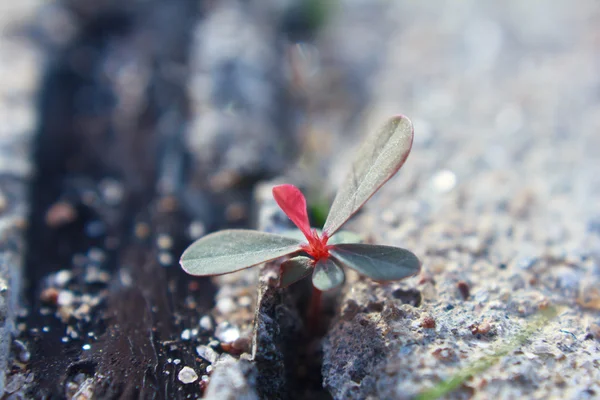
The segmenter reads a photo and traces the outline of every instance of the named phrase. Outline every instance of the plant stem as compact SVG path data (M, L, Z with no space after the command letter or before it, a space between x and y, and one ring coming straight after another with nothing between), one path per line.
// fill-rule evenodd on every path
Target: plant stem
M319 328L321 309L321 304L322 292L313 286L313 290L307 317L308 323L308 327L311 333L316 333Z

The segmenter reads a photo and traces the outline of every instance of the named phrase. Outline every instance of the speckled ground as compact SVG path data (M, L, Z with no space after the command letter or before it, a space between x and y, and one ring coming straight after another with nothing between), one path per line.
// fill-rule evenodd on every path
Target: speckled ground
M441 2L390 2L386 23L395 26L385 48L385 63L371 85L372 104L365 125L376 126L387 114L400 112L412 118L415 126L415 145L404 169L371 200L351 228L369 234L376 243L397 245L413 250L423 261L423 274L398 284L380 285L362 280L348 285L339 316L325 340L324 383L335 398L408 398L435 386L509 342L542 311L556 306L559 315L487 370L466 381L450 398L548 398L579 399L600 396L600 226L600 156L600 100L600 63L597 28L600 8L594 1L570 2ZM409 289L418 289L423 297L419 307L402 304L416 296Z

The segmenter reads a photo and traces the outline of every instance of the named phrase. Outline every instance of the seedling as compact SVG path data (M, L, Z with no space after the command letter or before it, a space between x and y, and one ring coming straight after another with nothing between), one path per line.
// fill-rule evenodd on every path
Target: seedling
M410 152L413 139L413 129L410 120L403 116L395 116L368 138L359 151L349 173L333 202L322 231L310 227L304 195L293 185L286 184L273 187L273 195L278 205L298 228L303 235L291 234L281 235L250 230L226 230L207 235L189 246L182 256L180 262L183 269L191 275L202 276L227 274L286 256L292 257L281 264L280 285L285 287L311 274L314 288L313 307L318 307L320 292L336 288L344 282L345 276L342 267L348 267L376 281L386 281L399 280L416 274L420 269L420 262L412 252L397 247L356 243L346 243L357 236L339 230L366 202L371 196L401 168Z

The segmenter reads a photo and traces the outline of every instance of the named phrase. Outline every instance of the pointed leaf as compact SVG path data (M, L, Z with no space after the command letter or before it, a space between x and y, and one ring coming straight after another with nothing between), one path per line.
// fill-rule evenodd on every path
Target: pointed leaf
M413 138L413 127L409 119L403 116L396 116L388 121L385 125L372 135L368 137L360 149L349 173L336 196L323 229L329 236L338 230L353 214L357 212L372 195L399 170L404 163L411 149Z
M189 274L199 276L226 274L262 263L299 251L300 242L294 239L278 235L251 230L224 230L206 236L198 240L188 247L181 256L180 263L183 269Z
M399 280L417 274L420 270L420 263L417 257L410 251L400 248L390 246L361 244L342 244L334 246L330 251L333 258L345 266L351 268L364 275L376 281L384 281Z
M273 187L272 192L275 200L279 206L290 219L304 234L307 238L311 236L310 231L310 225L308 217L305 197L297 187L289 184L284 184Z
M310 258L302 256L298 256L286 261L281 264L280 283L280 287L286 287L307 276L313 271L314 265L314 261Z
M314 271L312 279L313 285L316 288L322 291L330 290L336 288L344 282L345 278L343 270L330 259L324 259L317 262Z

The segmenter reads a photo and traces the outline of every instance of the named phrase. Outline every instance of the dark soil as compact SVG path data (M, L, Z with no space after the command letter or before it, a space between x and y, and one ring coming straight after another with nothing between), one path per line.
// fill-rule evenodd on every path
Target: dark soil
M194 184L202 172L195 171L193 177L187 167L180 176L171 176L175 190L169 192L157 190L159 180L172 167L161 161L170 156L189 166L189 156L181 142L182 125L186 122L186 97L181 85L168 80L160 71L167 62L185 63L185 51L196 12L193 2L150 4L156 9L137 12L110 10L83 21L83 28L77 40L62 51L48 71L43 83L40 102L41 122L34 159L40 172L31 189L32 210L28 235L27 298L32 310L26 319L28 335L33 345L31 359L37 385L32 389L35 397L64 397L66 383L78 373L105 375L105 384L95 389L99 398L181 398L200 391L199 385L189 385L189 390L181 390L181 385L174 385L176 374L166 374L166 358L176 358L201 371L202 361L196 357L195 346L178 343L182 328L197 326L198 318L212 306L214 290L209 280L186 276L177 265L178 256L190 241L186 234L189 222L199 218L181 205L181 186ZM152 73L151 84L145 95L148 104L132 120L120 121L116 90L100 73L103 64L116 51L131 51L129 55L149 62ZM40 294L47 285L48 275L62 269L72 270L73 278L66 288L73 293L100 297L100 304L91 308L89 316L64 322L54 316L54 308L40 301ZM154 48L127 48L139 32L160 11L173 13L173 18L186 24L172 40L178 44L171 55ZM47 212L60 200L76 209L75 219L54 224L47 223ZM203 221L210 230L226 225L224 217L225 201L214 199L209 205L214 221ZM123 192L118 204L107 204L100 189L108 178ZM85 269L92 264L110 275L110 281L103 284L85 282ZM170 261L166 266L159 263L158 234L171 238ZM175 111L178 116L167 129L158 126L166 113ZM102 262L89 259L90 248L103 255ZM78 339L71 339L66 333L68 325L77 332ZM243 190L236 196L249 202L249 190ZM148 226L148 233L136 234L136 226ZM85 343L92 343L91 350L81 350ZM52 312L45 316L39 312L48 307Z
M182 340L181 331L198 327L198 319L212 308L215 289L209 280L189 277L178 266L178 257L193 238L188 234L191 220L202 223L206 231L249 225L247 214L231 223L225 210L232 202L250 209L252 188L258 180L272 178L267 174L249 176L234 187L218 194L207 188L206 175L194 163L182 140L189 114L183 76L180 80L164 73L168 65L186 65L191 32L200 15L199 1L149 1L137 6L100 2L96 8L73 7L81 25L78 36L64 48L55 50L40 89L40 125L35 148L35 163L39 172L31 188L31 214L29 220L25 302L30 310L21 318L22 336L31 353L29 366L36 378L27 395L36 398L63 398L81 388L86 378L103 376L94 389L95 399L157 399L196 398L202 395L201 385L182 385L177 378L175 365L188 365L201 373L209 364L196 355L196 344L209 342L209 332L200 333L192 340ZM107 78L106 67L119 68L133 60L150 70L149 84L144 90L142 103L127 107L118 83ZM60 318L60 306L52 291L68 292L88 307ZM71 271L70 279L57 285L57 271ZM290 23L295 35L304 28L296 19ZM103 279L90 278L90 267L103 274Z

